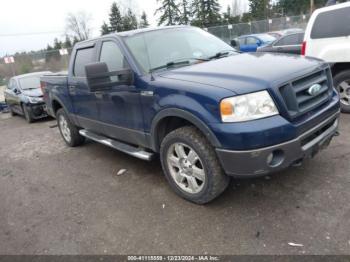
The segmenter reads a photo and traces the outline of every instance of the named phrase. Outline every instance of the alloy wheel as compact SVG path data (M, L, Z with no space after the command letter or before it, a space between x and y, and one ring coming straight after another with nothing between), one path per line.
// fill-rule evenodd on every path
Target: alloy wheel
M205 184L206 176L203 163L197 153L189 146L182 143L175 143L169 147L167 155L167 162L171 176L179 188L188 193L193 194L199 193L203 188Z
M340 99L341 103L347 106L349 106L350 104L350 80L346 80L342 82L341 82L338 87L339 95L340 95Z
M63 115L60 115L59 118L58 123L59 121L59 125L62 135L67 142L69 143L71 140L71 132L69 128L68 123L66 119Z

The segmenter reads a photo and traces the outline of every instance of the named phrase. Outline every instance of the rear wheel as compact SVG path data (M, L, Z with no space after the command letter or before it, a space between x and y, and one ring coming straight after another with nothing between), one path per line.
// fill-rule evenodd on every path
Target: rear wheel
M34 120L31 115L28 108L25 104L22 104L22 108L23 112L25 118L28 123L32 123Z
M341 105L341 108L342 112L346 113L350 113L350 70L349 70L338 73L334 78L334 85L337 89L339 93Z
M16 114L13 110L11 106L10 106L6 100L5 101L5 102L8 108L8 110L11 116L15 116Z
M219 196L227 187L229 183L229 177L225 175L218 160L214 149L203 135L195 127L187 126L178 129L168 134L162 142L160 152L162 166L166 177L170 185L175 192L182 197L192 202L199 204L204 204L209 202Z
M57 112L56 117L57 115L58 126L62 137L68 146L73 147L78 146L84 143L85 139L84 137L79 134L79 130L70 120L68 116L64 110L60 108Z

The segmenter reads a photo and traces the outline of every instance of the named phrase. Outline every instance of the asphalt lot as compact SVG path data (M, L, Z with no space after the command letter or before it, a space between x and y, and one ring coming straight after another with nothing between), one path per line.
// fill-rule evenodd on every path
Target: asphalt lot
M157 161L149 163L128 156L96 143L88 142L83 147L73 148L66 147L60 136L57 128L50 128L56 122L45 120L29 125L21 117L11 117L0 113L0 254L206 254L350 254L350 115L341 117L341 136L335 139L329 148L300 167L287 170L269 177L250 180L235 180L220 198L205 206L198 206L185 201L175 195L168 186ZM118 177L117 172L124 167L128 172ZM304 245L301 247L289 246L290 242Z

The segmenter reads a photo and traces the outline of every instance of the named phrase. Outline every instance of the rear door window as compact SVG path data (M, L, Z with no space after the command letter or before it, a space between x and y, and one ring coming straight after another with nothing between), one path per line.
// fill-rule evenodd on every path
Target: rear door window
M247 45L255 45L259 42L258 41L256 38L252 37L247 37L247 41L246 39Z
M300 37L300 34L291 34L293 35L289 35L282 38L278 41L276 43L274 46L283 46L300 45L302 42L302 37ZM303 35L302 33L301 35Z
M7 90L8 89L12 90L14 87L14 83L13 85L14 80L12 79L11 79L8 84L7 86Z
M311 38L314 39L330 38L339 37L350 36L350 6L345 8L339 9L326 12L319 14L315 20L315 22L311 32Z
M75 59L74 70L74 75L78 77L84 77L86 76L85 67L88 64L94 62L94 47L88 47L90 48L78 49L77 51Z
M237 40L239 41L239 45L245 45L246 43L246 38L241 38Z

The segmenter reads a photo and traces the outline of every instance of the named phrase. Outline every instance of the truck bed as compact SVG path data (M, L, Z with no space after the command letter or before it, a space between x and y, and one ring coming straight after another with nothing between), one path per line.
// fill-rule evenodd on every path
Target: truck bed
M47 112L50 116L55 117L55 114L54 109L52 104L53 98L62 99L64 99L68 97L68 74L63 72L59 72L61 73L48 74L41 77L40 79L43 92L43 97L47 107ZM64 101L69 103L71 102L69 101Z

